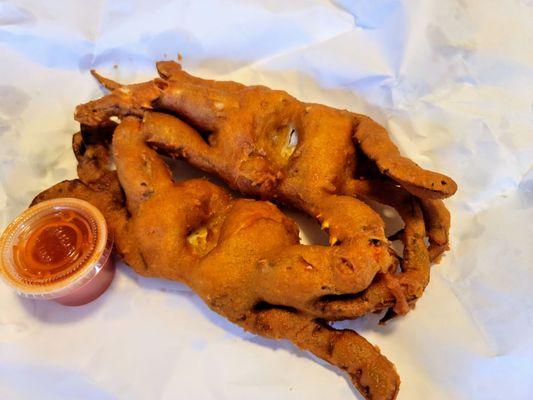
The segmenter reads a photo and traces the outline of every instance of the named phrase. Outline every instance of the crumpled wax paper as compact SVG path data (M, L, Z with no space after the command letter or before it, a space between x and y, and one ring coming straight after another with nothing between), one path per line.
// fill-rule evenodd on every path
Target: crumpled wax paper
M285 89L299 98L365 113L386 126L403 153L423 166L451 175L459 184L459 192L447 202L453 216L452 249L432 271L431 283L414 311L382 328L374 316L339 325L357 329L395 363L403 381L399 399L533 399L533 64L533 2L529 0L480 1L476 0L344 0L322 1L298 0L213 0L199 1L131 0L58 1L22 0L0 2L0 229L26 207L36 193L61 180L75 177L75 161L70 148L71 135L77 128L72 116L74 107L103 93L88 73L91 67L125 83L155 76L154 61L182 56L185 69L200 76L233 80ZM0 285L0 399L350 399L359 397L342 373L285 342L274 342L245 333L208 309L187 287L175 283L138 277L122 264L110 289L94 303L77 308L19 298L4 285Z

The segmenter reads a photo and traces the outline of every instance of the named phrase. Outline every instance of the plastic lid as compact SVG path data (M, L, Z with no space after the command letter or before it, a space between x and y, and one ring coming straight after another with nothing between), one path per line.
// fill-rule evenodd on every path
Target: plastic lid
M15 219L6 229L0 239L0 276L22 296L44 299L53 299L70 294L93 279L104 266L112 250L112 239L108 232L105 219L98 209L86 201L72 198L60 198L40 203L28 209Z

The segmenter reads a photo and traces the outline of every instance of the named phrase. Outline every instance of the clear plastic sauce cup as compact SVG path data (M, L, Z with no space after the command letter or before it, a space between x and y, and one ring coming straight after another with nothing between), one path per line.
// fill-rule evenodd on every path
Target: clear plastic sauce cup
M107 228L105 219L99 210L88 202L72 198L61 198L42 202L28 209L16 218L6 229L0 238L0 276L20 295L34 299L53 300L65 305L82 305L94 300L108 288L114 276L115 266L111 254L113 246L113 238Z

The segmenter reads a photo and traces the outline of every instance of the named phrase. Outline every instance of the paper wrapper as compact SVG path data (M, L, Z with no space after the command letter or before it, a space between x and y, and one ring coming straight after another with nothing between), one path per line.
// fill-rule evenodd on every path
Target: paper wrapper
M403 380L399 399L533 399L533 51L533 4L532 0L458 1L336 0L192 1L25 1L0 1L0 224L2 228L29 204L35 194L60 180L75 177L75 161L70 148L71 135L77 128L72 116L75 105L102 94L88 72L91 67L125 83L155 76L153 61L174 58L181 52L186 70L202 76L283 88L302 100L317 102L368 114L387 127L401 151L424 167L446 173L459 183L459 192L447 202L452 214L452 249L432 271L430 285L412 313L380 328L375 316L337 325L355 328L395 363ZM140 278L122 265L110 290L95 302L77 309L19 298L5 285L0 286L0 399L351 399L359 396L341 373L286 342L274 342L248 334L209 310L188 288L176 283Z

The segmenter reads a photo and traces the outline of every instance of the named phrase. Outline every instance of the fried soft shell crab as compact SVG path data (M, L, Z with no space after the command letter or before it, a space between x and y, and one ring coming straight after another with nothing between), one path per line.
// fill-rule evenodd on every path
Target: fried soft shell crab
M329 322L386 310L383 321L409 312L429 281L429 267L448 247L449 214L441 199L454 194L456 183L444 175L425 170L401 156L383 128L365 116L320 105L300 102L286 93L259 86L205 80L188 75L174 62L157 63L160 79L126 86L94 74L111 93L99 99L77 107L75 116L83 128L72 140L78 163L78 180L61 182L38 196L33 203L56 197L77 197L91 202L103 212L115 237L116 247L126 264L142 275L177 280L188 284L212 309L247 330L266 337L287 339L347 372L357 389L368 399L394 399L398 392L399 378L393 365L371 344L351 330L335 330ZM297 225L265 199L292 206L314 217L328 233L330 246L300 245ZM234 190L263 200L233 199L228 191L203 179L176 182L159 154L187 160L192 165L224 179ZM387 239L382 219L366 202L372 200L396 208L404 223L404 229ZM401 257L392 249L389 239L398 239L405 245ZM109 168L113 158L117 171ZM113 119L121 120L116 129Z

